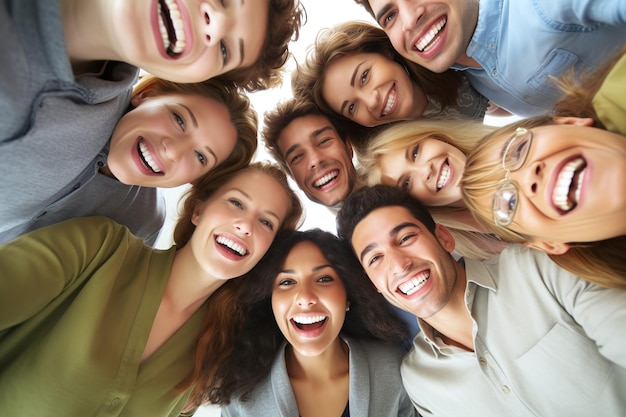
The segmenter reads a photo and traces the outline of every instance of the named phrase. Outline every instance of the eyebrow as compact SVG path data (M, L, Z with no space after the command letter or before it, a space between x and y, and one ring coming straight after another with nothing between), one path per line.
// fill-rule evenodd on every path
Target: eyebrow
M360 67L366 61L362 61L356 66L353 72L352 76L350 80L350 86L353 87L354 87L354 85L355 79ZM340 112L342 115L348 102L347 100L343 102L341 106Z
M310 140L318 136L328 130L333 130L333 127L327 125L312 132L309 136ZM296 143L287 149L284 156L284 159L287 160L290 154L291 154L301 147L300 143Z
M386 3L376 15L376 20L380 25L380 21L385 14L390 10L392 6L391 3Z
M323 269L330 268L334 268L332 265L328 264L323 264L317 266L312 269L312 272L317 272ZM294 274L297 272L293 269L285 269L278 272L281 273Z
M389 238L392 239L404 229L408 227L419 227L418 225L412 222L404 222L397 225L390 230L388 234ZM376 248L377 244L373 243L368 245L361 251L360 256L360 260L362 264L365 256L370 252Z

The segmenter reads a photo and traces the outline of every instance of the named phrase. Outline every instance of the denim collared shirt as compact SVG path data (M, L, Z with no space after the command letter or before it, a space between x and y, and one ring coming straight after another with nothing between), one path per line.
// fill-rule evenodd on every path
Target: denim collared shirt
M478 22L473 36L466 51L468 56L478 62L482 68L472 68L455 64L453 68L464 71L473 87L496 104L515 114L525 117L548 113L561 94L551 78L558 77L567 69L573 66L577 73L592 70L626 44L626 1L606 0L480 0Z

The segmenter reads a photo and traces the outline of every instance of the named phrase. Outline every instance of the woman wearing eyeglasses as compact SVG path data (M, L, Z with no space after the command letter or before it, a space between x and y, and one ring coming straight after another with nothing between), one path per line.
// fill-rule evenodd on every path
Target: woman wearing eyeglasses
M537 117L518 122L493 132L468 156L465 173L461 185L464 199L479 221L492 229L494 233L507 241L521 243L547 252L559 265L596 284L613 287L626 288L626 262L624 257L626 243L626 55L621 54L578 85L566 79L560 83L566 95L556 106L554 116Z

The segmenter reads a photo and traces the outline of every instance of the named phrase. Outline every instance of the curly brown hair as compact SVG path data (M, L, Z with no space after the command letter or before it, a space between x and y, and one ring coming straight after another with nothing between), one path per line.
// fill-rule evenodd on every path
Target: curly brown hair
M299 30L306 20L306 12L299 0L269 0L268 26L264 42L262 46L260 55L256 62L246 68L238 68L221 75L216 78L231 82L240 88L250 92L262 90L279 86L282 82L282 75L285 64L290 55L288 45L291 40L296 41L299 36Z

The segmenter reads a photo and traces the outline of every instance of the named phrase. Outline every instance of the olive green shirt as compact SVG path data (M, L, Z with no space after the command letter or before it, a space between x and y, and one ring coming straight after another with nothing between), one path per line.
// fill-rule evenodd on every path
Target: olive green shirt
M593 99L592 103L598 117L607 130L624 135L626 135L626 53L615 65L604 81L601 87Z
M201 309L143 364L141 358L172 266L175 248L163 251L148 247L124 227L102 216L73 219L34 231L0 247L0 416L33 417L55 416L64 417L109 416L178 416L190 392L181 393L174 388L191 370L194 346L202 325L205 308Z

